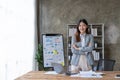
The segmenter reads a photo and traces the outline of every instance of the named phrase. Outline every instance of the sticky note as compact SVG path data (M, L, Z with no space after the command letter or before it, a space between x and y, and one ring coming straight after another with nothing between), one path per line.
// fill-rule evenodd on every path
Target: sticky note
M53 54L58 54L57 50L53 50Z

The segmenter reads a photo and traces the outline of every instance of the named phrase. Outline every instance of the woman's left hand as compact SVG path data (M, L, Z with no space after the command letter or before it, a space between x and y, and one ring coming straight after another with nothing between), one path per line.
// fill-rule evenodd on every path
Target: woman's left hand
M80 50L80 48L73 44L72 47L77 50Z
M80 50L79 46L77 49L77 47L74 49L79 50Z

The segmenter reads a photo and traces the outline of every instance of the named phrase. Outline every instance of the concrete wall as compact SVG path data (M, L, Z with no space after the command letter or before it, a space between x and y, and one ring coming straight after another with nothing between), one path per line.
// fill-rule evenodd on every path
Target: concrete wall
M41 10L40 17L40 24L41 34L44 33L60 33L64 34L64 40L65 48L66 50L66 46L67 38L66 40L67 30L67 24L76 24L80 18L84 18L88 20L88 23L104 23L105 25L105 57L108 58L115 59L116 61L115 67L114 70L118 70L119 67L120 69L120 58L119 60L120 54L119 52L120 48L120 13L120 8L119 3L120 5L120 0L41 0L42 4L40 6L40 12Z

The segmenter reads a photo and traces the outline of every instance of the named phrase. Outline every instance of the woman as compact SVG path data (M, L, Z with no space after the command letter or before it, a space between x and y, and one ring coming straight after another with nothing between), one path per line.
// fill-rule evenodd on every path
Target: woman
M92 70L92 66L94 63L93 57L92 53L91 53L94 47L94 43L93 36L90 34L89 33L88 24L86 20L85 19L81 19L77 25L77 29L75 34L72 37L71 49L73 54L71 62L71 71L74 73L76 73L80 71L85 71Z

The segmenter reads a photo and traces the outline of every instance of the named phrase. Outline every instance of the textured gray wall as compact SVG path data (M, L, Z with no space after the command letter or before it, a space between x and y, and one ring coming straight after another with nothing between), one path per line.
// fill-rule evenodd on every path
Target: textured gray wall
M88 23L104 23L105 25L105 57L108 58L114 59L116 60L116 64L115 65L114 70L118 70L120 67L120 4L120 0L42 0L42 6L40 7L41 11L40 22L41 20L40 24L41 34L44 33L62 33L64 36L64 40L65 50L66 48L66 44L67 40L66 35L67 37L67 24L76 24L80 18L84 18L88 20Z

